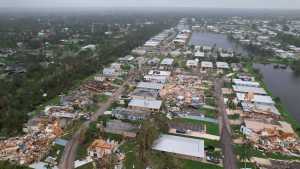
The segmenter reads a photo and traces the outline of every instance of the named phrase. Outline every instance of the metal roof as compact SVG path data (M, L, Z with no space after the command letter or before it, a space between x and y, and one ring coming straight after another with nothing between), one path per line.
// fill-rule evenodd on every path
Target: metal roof
M262 88L254 87L245 86L241 86L233 85L233 89L235 92L248 93L260 94L264 95L268 93Z
M162 102L163 101L157 100L151 100L137 99L133 99L129 102L129 106L138 107L153 109L160 109Z
M174 61L174 59L170 58L166 58L162 60L161 63L163 65L172 65Z
M159 83L147 82L140 82L139 84L138 82L137 88L139 88L152 89L159 90L163 88L163 84Z
M177 136L169 135L161 135L160 138L155 141L153 148L155 150L167 152L174 153L182 155L191 156L200 158L204 158L205 154L204 151L204 140L190 138Z

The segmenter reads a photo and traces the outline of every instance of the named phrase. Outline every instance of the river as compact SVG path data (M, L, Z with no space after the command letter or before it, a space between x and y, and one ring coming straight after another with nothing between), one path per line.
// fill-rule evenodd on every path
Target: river
M274 68L273 64L269 64L265 65L261 64L254 64L254 68L259 69L263 76L263 80L266 85L275 97L279 97L284 105L291 114L293 118L297 120L298 123L300 123L300 76L295 76L292 70L289 68L286 69Z

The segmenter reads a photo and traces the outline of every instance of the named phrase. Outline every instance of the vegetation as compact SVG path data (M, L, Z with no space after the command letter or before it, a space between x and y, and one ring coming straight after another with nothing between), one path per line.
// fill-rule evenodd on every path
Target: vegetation
M175 119L174 121L184 122L194 124L202 125L206 125L206 127L207 133L215 135L219 135L219 128L218 124L214 123L206 122L198 120L189 119L183 118L179 118L181 119Z
M118 39L111 39L98 33L86 39L85 44L76 44L80 46L88 44L97 44L97 48L94 52L90 50L81 51L76 54L77 51L66 52L66 49L59 47L58 42L65 36L60 36L58 31L57 36L52 39L47 39L52 45L46 49L53 52L53 60L49 60L40 47L43 43L42 39L36 42L28 41L25 42L27 48L37 51L36 54L21 53L18 62L22 63L26 66L27 72L23 74L14 74L0 82L0 129L0 135L5 136L12 136L20 133L24 123L28 118L27 113L35 110L40 105L62 93L65 93L83 79L97 72L105 65L112 62L118 58L127 54L135 47L142 44L152 36L164 29L167 25L162 23L150 25L143 27L137 27L134 32L130 32ZM76 33L87 33L86 29L90 30L88 24L82 24ZM43 29L36 23L32 25L25 25L33 29ZM38 63L53 62L46 67ZM74 50L79 49L78 46L70 49ZM44 93L48 93L46 97L43 96ZM32 22L26 22L29 24ZM0 29L2 29L1 24Z
M188 160L183 160L177 159L183 164L183 168L186 169L205 169L203 168L208 169L221 169L224 168L216 165L204 163L196 161Z
M12 164L8 161L0 161L0 168L3 169L31 169L29 167L23 166Z

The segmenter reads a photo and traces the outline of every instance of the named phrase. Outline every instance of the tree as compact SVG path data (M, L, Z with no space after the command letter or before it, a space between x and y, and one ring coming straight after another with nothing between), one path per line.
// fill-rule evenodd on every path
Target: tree
M244 168L246 168L246 162L251 160L252 154L253 156L252 145L248 142L247 142L243 144L241 150L240 154L239 152L240 158L240 159L243 163L244 161Z

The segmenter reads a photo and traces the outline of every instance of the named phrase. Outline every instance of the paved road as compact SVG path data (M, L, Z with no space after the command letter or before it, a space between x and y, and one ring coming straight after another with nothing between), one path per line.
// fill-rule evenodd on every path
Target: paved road
M60 161L59 165L59 169L74 169L74 164L76 153L77 148L79 144L81 137L82 136L83 136L90 123L96 121L99 116L103 115L106 110L110 107L110 105L120 97L125 89L125 85L129 83L127 82L130 80L128 80L118 89L113 94L108 100L108 101L100 105L100 109L95 113L92 116L90 120L83 123L79 130L76 132L74 134L72 138L65 147L64 152ZM129 79L132 79L133 75L131 75Z
M215 94L218 99L219 120L220 121L221 141L222 149L224 157L223 164L225 169L237 169L237 161L236 156L233 149L233 145L230 126L226 111L226 107L224 103L224 99L222 94L221 89L223 85L223 79L217 79L215 82Z

